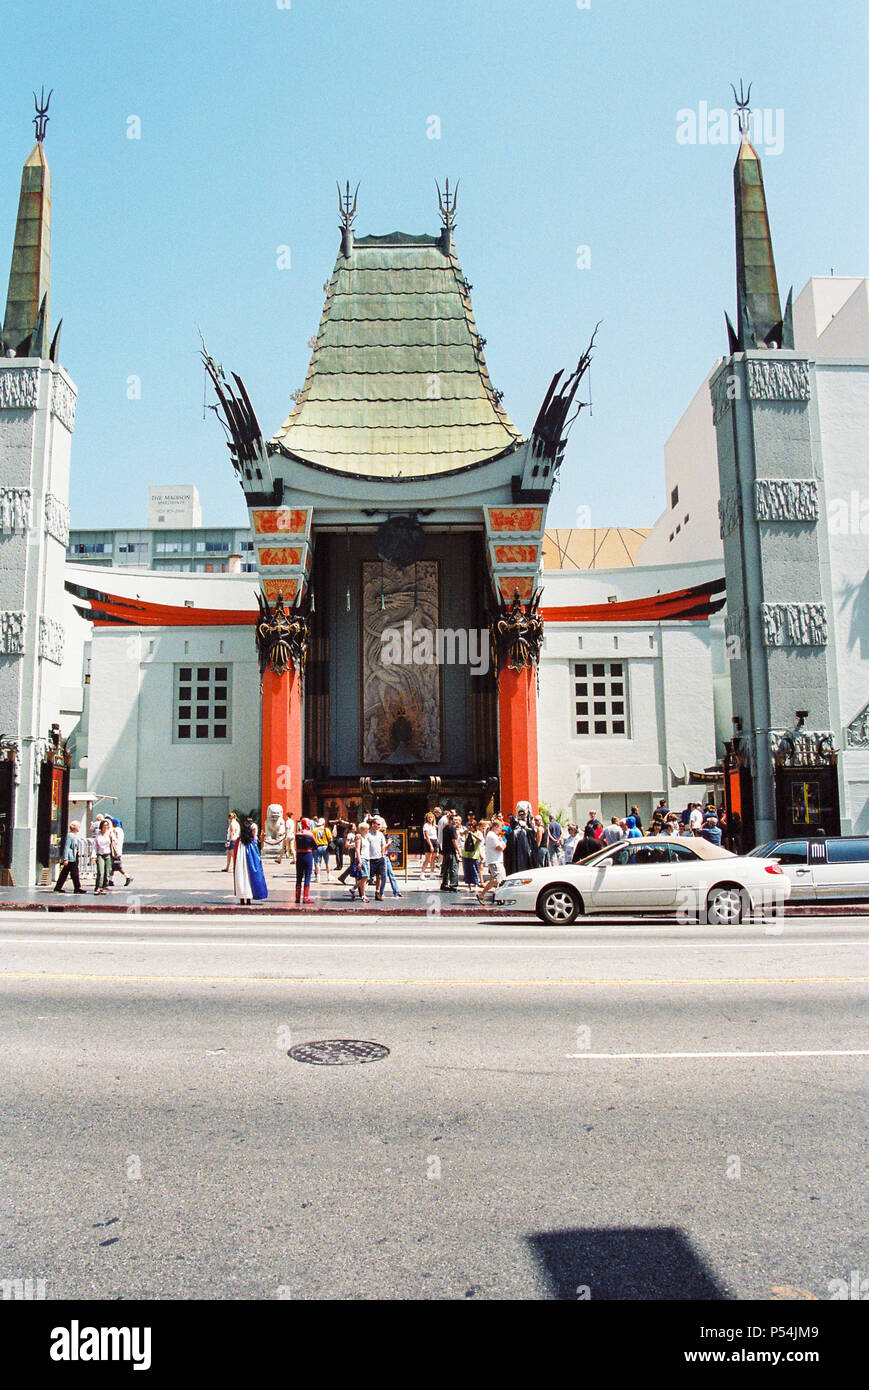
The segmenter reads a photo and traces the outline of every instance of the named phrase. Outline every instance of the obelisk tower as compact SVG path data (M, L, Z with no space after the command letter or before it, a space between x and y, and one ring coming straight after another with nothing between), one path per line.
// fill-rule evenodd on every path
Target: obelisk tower
M65 555L69 531L68 493L71 443L77 390L56 360L58 336L49 337L50 212L51 184L44 148L48 101L37 101L36 144L24 166L6 306L0 338L0 693L0 865L19 887L30 885L58 853L58 840L66 824L65 752L56 729L60 706L60 679L64 640L63 616Z

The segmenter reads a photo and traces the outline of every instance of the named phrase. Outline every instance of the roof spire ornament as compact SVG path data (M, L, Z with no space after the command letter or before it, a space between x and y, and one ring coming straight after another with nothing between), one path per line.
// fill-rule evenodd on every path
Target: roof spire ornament
M742 78L740 78L740 89L738 95L734 84L730 84L734 95L740 131L743 138L748 138L750 131L750 118L751 114L750 101L752 84L749 83L747 94L745 91Z
M36 131L36 138L39 145L45 140L46 126L49 120L48 111L53 89L49 91L47 99L42 86L39 99L33 92L36 114L33 120Z
M792 293L782 314L761 163L759 156L750 139L750 107L751 83L746 93L741 78L739 94L731 83L742 137L734 168L734 191L736 246L737 298L736 328L726 316L730 353L757 350L794 349Z
M340 225L342 234L342 251L345 257L349 257L353 249L353 225L355 220L359 185L358 183L351 199L349 180L347 180L343 195L339 183L338 184Z
M451 195L449 181L447 177L443 194L439 184L436 179L436 185L438 192L438 201L442 224L441 242L445 255L450 253L452 246L452 231L457 222L455 217L457 202L458 181Z

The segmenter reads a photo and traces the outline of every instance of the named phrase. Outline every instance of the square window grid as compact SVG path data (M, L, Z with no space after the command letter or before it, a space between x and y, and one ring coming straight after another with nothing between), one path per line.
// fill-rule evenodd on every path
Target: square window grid
M574 708L575 732L577 736L628 736L626 680L625 662L599 662L592 663L574 662Z
M173 729L177 742L229 742L230 716L230 670L228 666L200 666L178 665L175 670Z

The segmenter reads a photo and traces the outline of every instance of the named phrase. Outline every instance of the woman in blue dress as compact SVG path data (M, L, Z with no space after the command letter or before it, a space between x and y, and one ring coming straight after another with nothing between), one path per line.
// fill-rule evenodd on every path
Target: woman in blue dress
M242 904L251 904L253 900L265 900L268 896L267 887L258 846L258 827L249 816L242 821L238 838L235 842L233 866L235 892Z

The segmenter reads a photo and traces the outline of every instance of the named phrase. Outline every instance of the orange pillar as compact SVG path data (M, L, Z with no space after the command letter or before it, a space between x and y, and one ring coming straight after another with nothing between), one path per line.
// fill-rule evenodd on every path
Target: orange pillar
M263 677L262 700L261 775L262 816L264 820L269 804L279 804L282 808L291 810L297 819L302 812L303 761L302 678L292 667L281 676L268 666Z
M536 813L539 804L536 669L531 665L517 671L509 666L502 669L498 678L500 801L502 814L514 812L517 801L528 800Z

